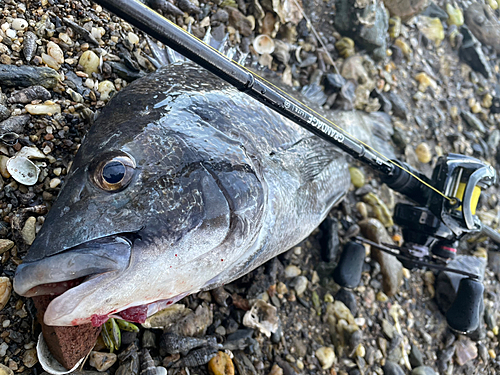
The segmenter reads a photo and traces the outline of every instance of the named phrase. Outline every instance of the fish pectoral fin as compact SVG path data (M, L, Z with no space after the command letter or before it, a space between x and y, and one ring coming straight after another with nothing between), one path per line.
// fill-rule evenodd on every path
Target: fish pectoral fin
M331 163L343 157L342 156L337 147L317 137L311 137L309 138L303 139L292 146L291 148L287 149L287 153L295 153L300 156L300 161L299 166L301 179L303 183L307 183L316 179L322 172L326 170Z

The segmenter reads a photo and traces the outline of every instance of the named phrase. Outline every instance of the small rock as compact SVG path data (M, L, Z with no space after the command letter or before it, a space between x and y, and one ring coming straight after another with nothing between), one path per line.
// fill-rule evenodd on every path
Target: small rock
M429 4L420 14L420 15L425 16L432 18L438 18L442 21L446 21L448 19L448 15L447 12L442 9L436 4L432 1L431 0Z
M28 26L28 22L26 20L19 18L15 18L12 22L12 28L17 31L25 30Z
M436 46L439 46L443 40L445 36L444 28L439 18L434 18L423 16L418 17L417 25L420 31L430 40L434 42Z
M0 311L5 307L9 300L11 293L12 289L12 285L10 279L7 277L0 277Z
M299 276L301 273L302 272L300 268L294 265L290 265L286 267L284 271L286 279L287 278L291 278Z
M237 8L230 7L226 7L225 10L228 14L229 24L240 32L243 36L247 37L252 34L252 26L251 21L246 18Z
M489 63L484 54L481 45L468 28L465 25L460 28L461 35L464 37L459 50L459 55L461 59L469 65L476 71L480 73L487 78L492 76L492 72Z
M415 344L411 344L411 348L409 357L410 363L414 369L415 368L418 367L423 366L423 360L421 352Z
M363 172L359 169L354 167L350 167L349 170L352 184L357 188L360 188L365 185L365 177Z
M411 375L436 375L436 373L431 367L427 366L421 366L414 368L411 373Z
M449 3L447 3L446 6L446 11L448 15L447 23L451 26L451 25L455 25L458 27L462 26L464 23L464 17L462 11L458 6L456 7Z
M485 133L486 129L482 122L473 114L470 112L466 111L462 111L461 116L470 127L481 132L481 133Z
M432 154L429 145L426 143L421 143L416 147L415 152L419 161L424 164L429 163L432 159Z
M26 220L26 221L24 226L21 231L21 235L24 241L27 245L31 245L35 239L36 233L36 218L32 216Z
M336 298L334 299L343 303L348 307L354 317L357 315L357 303L355 294L351 291L348 290L344 288L341 288L337 293L334 298Z
M50 188L53 189L60 185L61 181L59 178L54 178L50 180L49 185Z
M20 66L10 65L0 65L0 81L4 86L15 87L27 87L35 85L40 85L46 88L54 88L58 82L60 77L56 70L46 67L35 67L24 65Z
M294 279L294 288L296 292L297 296L300 296L306 291L308 283L308 279L304 276L299 276Z
M0 364L0 375L14 375L14 374L13 370L6 366L2 364Z
M108 353L98 352L92 351L90 355L89 364L93 367L97 369L98 371L103 372L110 368L115 362L116 362L117 358L116 354L112 353Z
M26 367L31 368L37 363L38 363L36 348L33 348L26 351L23 356L23 363Z
M80 56L79 63L84 69L85 73L89 75L93 73L97 73L99 70L100 59L99 58L93 51L89 50L87 50Z
M399 365L395 363L390 361L386 361L385 365L383 367L384 375L402 375L406 374L404 372Z
M9 157L8 157L4 155L0 155L0 174L5 178L10 178L11 176L7 168L7 162L9 161Z
M340 241L338 231L338 220L333 217L329 216L320 224L321 236L320 240L321 252L321 257L324 262L329 262L336 261L340 252Z
M130 32L127 35L127 37L130 43L133 44L138 44L139 42L139 38L136 33Z
M38 105L27 104L25 107L28 113L32 114L33 115L53 115L57 113L61 113L61 108L59 104L36 104Z
M8 251L14 246L14 242L10 240L6 239L0 239L0 255Z
M100 98L101 100L106 101L112 97L116 91L116 89L113 83L114 82L108 81L110 80L106 80L101 82L100 82L98 86L98 90L101 95Z
M142 347L147 348L152 348L156 346L156 338L154 332L150 330L145 330L143 334L142 341Z
M321 365L324 370L328 369L332 367L336 360L336 358L334 350L330 347L322 347L318 349L317 349L315 353L316 356Z
M268 375L282 375L284 374L283 369L276 364L274 364L270 371Z
M225 352L219 351L216 356L211 359L208 364L208 370L211 375L234 375L235 373L234 366L232 361L230 357Z
M461 366L473 359L477 358L478 354L478 350L476 344L469 339L465 337L455 342L455 357L458 365Z

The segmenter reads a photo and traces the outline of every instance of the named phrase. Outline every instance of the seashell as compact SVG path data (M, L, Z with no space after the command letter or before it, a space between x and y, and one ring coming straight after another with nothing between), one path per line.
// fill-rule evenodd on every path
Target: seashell
M288 62L290 58L290 45L280 40L276 40L275 43L275 47L273 55L275 56L277 60L286 65Z
M353 40L347 37L344 37L335 43L335 46L339 53L343 58L347 58L354 55L355 53L355 49L354 47L355 45Z
M25 157L29 159L37 160L42 159L46 159L47 157L46 155L42 153L39 149L34 146L29 147L27 146L22 148L16 156L17 157Z
M165 350L169 354L174 354L186 352L190 351L192 349L205 345L215 346L217 345L215 336L207 339L191 337L181 336L176 335L172 333L167 333L162 334L160 341L160 347Z
M27 157L18 155L14 157L9 159L6 164L7 170L16 181L24 185L29 186L34 185L38 181L38 177L41 169L37 166L30 160Z
M30 62L34 56L37 48L37 44L36 43L37 37L33 32L29 31L24 34L23 47L23 52L25 57L28 62Z
M270 54L274 52L275 47L273 39L268 36L269 35L261 34L255 38L253 42L253 46L256 52L260 54Z
M222 287L218 287L220 288L212 289L211 293L216 302L221 306L227 307L232 303L232 299L231 294L230 294Z
M267 303L262 300L257 300L250 310L246 312L243 318L243 324L248 327L253 328L257 328L268 337L273 333L277 331L279 326L279 319L277 315L277 308Z
M140 356L141 362L141 366L140 364L141 370L140 375L157 375L157 370L153 360L148 350L147 349L143 349Z
M173 368L188 367L192 367L204 365L208 363L216 354L218 352L217 348L211 347L204 347L199 349L191 351L188 355L177 362L172 366Z
M37 353L38 359L43 369L49 373L55 375L62 375L71 373L77 369L81 365L85 358L80 359L76 365L72 369L68 370L61 365L53 356L50 352L48 347L46 343L43 338L43 335L40 333L38 340L37 347Z

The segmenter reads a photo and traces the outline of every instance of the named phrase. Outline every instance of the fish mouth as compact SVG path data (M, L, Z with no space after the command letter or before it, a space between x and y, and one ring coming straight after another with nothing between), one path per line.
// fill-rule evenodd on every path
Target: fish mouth
M119 272L124 270L129 266L132 246L132 235L128 233L113 235L86 242L57 254L38 261L23 263L17 267L13 285L15 292L26 297L33 297L46 295L57 296L100 275L114 271Z

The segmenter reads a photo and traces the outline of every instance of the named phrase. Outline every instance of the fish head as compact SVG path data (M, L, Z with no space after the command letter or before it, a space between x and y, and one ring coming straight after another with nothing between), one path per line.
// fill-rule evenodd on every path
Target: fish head
M14 290L23 296L56 295L47 309L43 320L49 325L66 326L94 322L135 306L146 305L159 300L172 300L198 289L224 268L224 253L209 257L210 252L224 244L230 231L230 207L226 196L202 158L186 142L180 135L166 129L162 124L162 117L152 111L137 112L133 115L121 115L127 108L116 107L102 114L90 131L80 148L60 193L22 264L17 269L14 281ZM125 95L120 103L127 103Z

